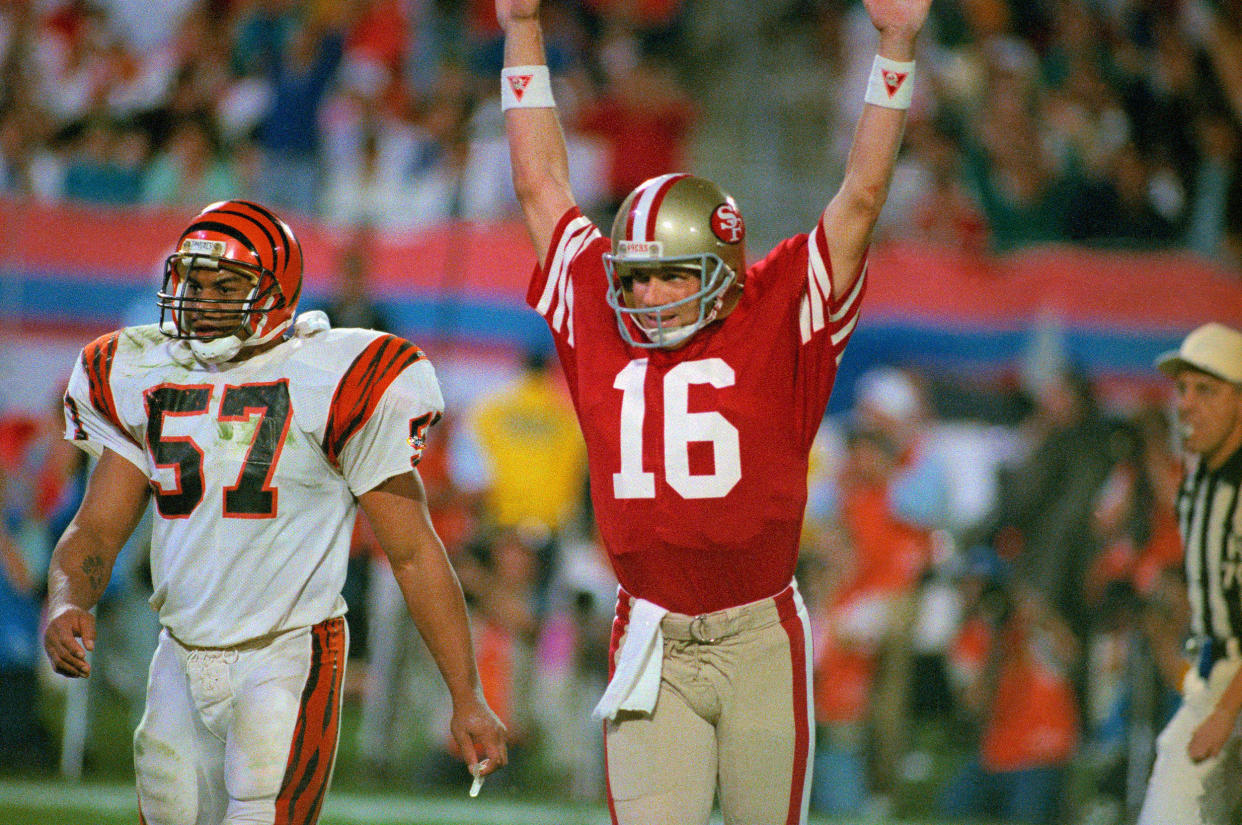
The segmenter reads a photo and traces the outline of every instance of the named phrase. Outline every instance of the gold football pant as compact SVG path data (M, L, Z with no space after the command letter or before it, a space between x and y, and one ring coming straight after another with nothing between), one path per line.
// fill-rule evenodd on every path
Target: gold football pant
M700 616L668 613L661 622L664 644L661 683L655 711L649 715L623 711L605 725L606 757L609 807L614 825L695 825L708 822L716 789L726 825L795 825L806 821L813 754L810 631L807 612L794 583L774 597ZM610 668L623 640L632 597L622 591L614 624Z

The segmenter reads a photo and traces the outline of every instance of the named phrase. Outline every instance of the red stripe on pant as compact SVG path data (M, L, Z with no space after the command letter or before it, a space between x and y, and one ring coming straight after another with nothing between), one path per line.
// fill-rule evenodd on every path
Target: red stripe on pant
M797 609L791 586L775 597L781 624L789 639L791 666L792 707L795 737L794 758L791 774L790 800L785 825L797 825L801 822L810 740L808 704L808 687L806 675L807 661L807 642L804 625Z
M335 755L338 737L345 631L344 618L338 617L313 626L311 630L312 649L310 667L292 740L284 779L276 803L275 825L313 825L318 819Z
M627 629L631 610L631 603L630 596L623 591L619 591L618 600L610 640L608 656L608 676L610 681L614 673L616 655L620 645L621 639ZM602 722L604 733L604 759L606 796L612 825L619 825L610 783L607 754L607 738L608 720Z

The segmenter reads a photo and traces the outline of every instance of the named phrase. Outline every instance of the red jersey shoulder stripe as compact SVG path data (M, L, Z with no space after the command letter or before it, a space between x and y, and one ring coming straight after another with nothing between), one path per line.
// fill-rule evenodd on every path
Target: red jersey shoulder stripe
M107 419L132 442L138 443L123 425L118 414L110 382L111 372L119 342L119 330L98 337L82 350L82 364L87 376L92 406Z
M347 441L367 423L389 386L408 367L426 357L418 347L398 337L386 334L375 339L355 358L338 383L331 402L322 447L332 466L339 466L339 456Z
M575 207L566 212L554 233L544 272L545 280L543 288L537 300L533 302L533 308L548 321L550 327L554 333L564 333L569 346L573 346L572 310L573 306L573 287L569 273L571 264L584 248L602 235L598 229Z

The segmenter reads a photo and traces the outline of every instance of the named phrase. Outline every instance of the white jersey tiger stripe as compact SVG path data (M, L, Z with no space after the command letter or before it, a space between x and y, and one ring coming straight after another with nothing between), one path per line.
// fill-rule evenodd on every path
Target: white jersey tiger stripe
M547 273L547 280L536 309L548 322L554 332L564 329L568 320L572 320L572 285L569 279L569 266L583 248L600 236L598 229L585 217L579 216L568 223L554 241L556 245ZM569 343L572 347L572 323L568 330Z

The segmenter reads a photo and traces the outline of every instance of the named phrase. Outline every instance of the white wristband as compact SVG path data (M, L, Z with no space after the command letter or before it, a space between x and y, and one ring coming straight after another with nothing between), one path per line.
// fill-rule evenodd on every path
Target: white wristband
M551 90L549 72L546 65L506 66L501 73L501 105L502 111L514 108L545 108L556 107Z
M877 55L874 59L865 95L865 102L893 109L907 109L911 106L915 61L906 62L893 60Z

